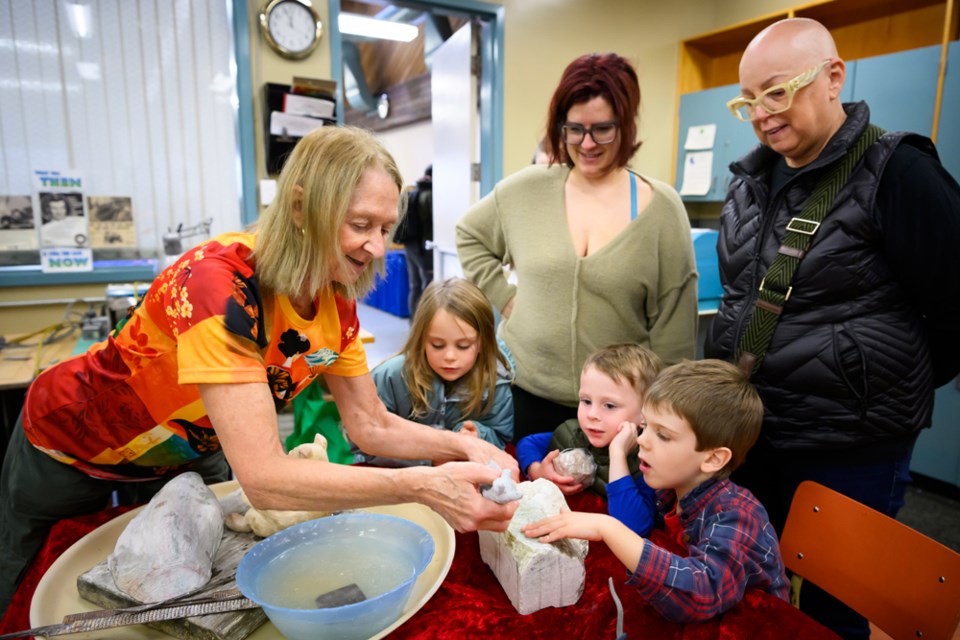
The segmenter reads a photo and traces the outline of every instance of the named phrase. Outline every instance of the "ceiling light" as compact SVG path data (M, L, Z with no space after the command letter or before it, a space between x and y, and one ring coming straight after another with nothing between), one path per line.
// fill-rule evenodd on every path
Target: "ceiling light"
M410 42L419 35L419 28L410 24L377 19L356 14L346 13L340 13L338 20L339 31L343 34L372 38L393 40L403 42Z
M66 5L67 16L71 29L78 38L86 38L90 36L91 30L91 10L90 6L84 3L76 2L67 2Z

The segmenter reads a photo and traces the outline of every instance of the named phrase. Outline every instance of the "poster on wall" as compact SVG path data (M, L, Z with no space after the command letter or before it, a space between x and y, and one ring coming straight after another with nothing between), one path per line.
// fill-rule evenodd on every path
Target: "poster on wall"
M38 246L38 241L36 225L34 218L32 199L30 195L0 195L0 251L35 250Z
M77 171L36 170L34 174L34 183L36 190L41 222L40 231L40 247L60 247L85 248L90 246L88 220L85 214L83 192L83 180Z
M89 196L87 201L89 214L91 247L96 248L106 248L137 247L136 229L133 219L132 201L131 197L105 196Z

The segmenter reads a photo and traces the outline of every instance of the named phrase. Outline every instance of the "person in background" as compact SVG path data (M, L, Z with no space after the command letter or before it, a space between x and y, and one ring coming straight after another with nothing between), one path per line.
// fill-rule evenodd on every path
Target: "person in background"
M546 138L541 138L538 143L532 158L531 164L538 165L536 164L550 165L553 160L552 156L547 149L547 142Z
M137 309L115 336L41 373L31 385L4 460L0 484L0 609L5 610L26 567L56 520L103 509L116 488L138 502L147 500L171 477L187 470L200 472L208 482L228 478L228 463L254 508L329 511L417 501L439 512L456 530L506 529L516 507L483 499L478 486L491 483L500 475L486 464L492 459L518 476L514 459L487 441L416 424L389 412L378 398L360 339L355 300L369 290L382 264L389 232L399 216L402 179L393 158L371 134L351 127L322 127L300 139L278 180L278 193L252 233L226 233L191 249L157 277ZM398 470L353 467L286 456L279 440L277 411L322 373L351 439L373 454L407 458L430 457L470 461Z
M611 515L567 512L523 526L523 534L547 543L567 538L603 541L631 573L627 583L636 586L640 594L667 619L682 623L701 622L722 614L742 600L746 589L756 587L786 601L789 589L776 533L762 505L747 490L736 485L727 477L744 459L760 432L763 410L759 396L744 374L731 364L715 360L683 361L664 370L646 393L643 409L644 419L638 439L640 467L647 485L657 490L658 522L656 531L662 546L643 538Z
M377 366L372 372L378 395L389 411L411 421L481 439L503 449L513 434L513 406L510 388L513 366L508 353L498 345L491 304L474 284L459 278L431 283L425 290L402 352ZM380 466L407 466L415 464L431 464L432 460L400 460L367 455L354 445L355 461Z
M600 495L608 499L608 512L637 534L646 535L653 526L655 510L653 491L646 485L639 470L639 460L632 453L636 450L637 424L643 421L641 410L645 391L651 386L662 367L662 362L654 353L633 342L607 346L592 354L584 364L580 380L578 419L566 421L551 433L532 434L520 440L516 449L520 470L531 480L545 478L555 483L566 496L589 488L557 470L553 463L563 449L584 449L589 451L597 465L595 480L591 488Z
M412 323L419 301L425 289L433 280L434 267L433 262L433 249L426 249L426 243L433 240L432 173L432 164L426 168L424 175L417 180L416 187L406 193L407 205L406 214L394 232L393 241L404 245L409 286L408 305Z
M784 244L787 227L803 210L819 180L852 152L871 121L866 103L840 103L847 70L828 29L811 19L788 19L762 30L745 49L739 67L741 95L728 105L752 125L761 145L730 166L733 177L721 218L718 251L724 296L705 343L706 355L744 364L764 401L765 415L759 443L734 478L761 499L777 529L782 530L795 489L804 479L819 482L892 517L903 506L913 446L921 429L930 425L935 387L955 377L960 366L960 279L946 275L960 272L960 188L942 167L930 139L910 133L886 133L869 146L834 199L794 273L779 313L772 339L759 365L740 344L755 311L768 303L757 290ZM847 638L868 638L870 629L864 619L807 581L800 592L800 607L812 617Z
M577 415L579 375L587 355L606 345L633 341L651 349L667 364L694 356L697 321L697 277L688 218L678 194L666 183L628 171L627 164L638 149L636 120L640 103L640 90L635 70L624 57L611 53L578 57L564 71L549 106L547 129L548 147L556 153L553 164L529 166L507 178L465 214L456 227L457 250L465 275L479 286L504 317L498 332L514 355L518 373L514 386L515 440L552 428ZM510 284L503 271L506 264L516 273L517 285Z

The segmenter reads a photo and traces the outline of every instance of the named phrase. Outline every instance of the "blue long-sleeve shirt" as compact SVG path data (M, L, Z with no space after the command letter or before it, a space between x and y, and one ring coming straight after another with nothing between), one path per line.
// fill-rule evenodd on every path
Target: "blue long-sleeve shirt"
M606 486L608 513L640 536L646 536L652 530L656 511L655 495L654 490L647 486L642 475L627 476L606 484L608 476L602 478ZM525 475L529 466L534 462L541 462L551 449L550 445L554 432L535 433L521 439L516 446L516 454L520 468ZM599 465L597 473L606 475L608 467ZM602 448L602 452L608 455L608 448Z

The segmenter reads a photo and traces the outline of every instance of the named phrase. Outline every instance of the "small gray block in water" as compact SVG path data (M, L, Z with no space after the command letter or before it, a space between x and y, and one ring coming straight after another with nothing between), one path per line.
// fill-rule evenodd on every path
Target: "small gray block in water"
M493 571L511 602L520 614L528 614L550 606L559 607L575 604L583 593L585 578L584 559L588 551L588 541L569 539L546 544L522 534L521 528L527 524L558 513L567 506L563 495L553 483L544 478L531 482L523 482L519 485L523 498L506 532L479 531L480 556Z
M316 598L316 602L317 608L332 608L364 601L368 599L361 589L354 583L328 592L321 595Z

